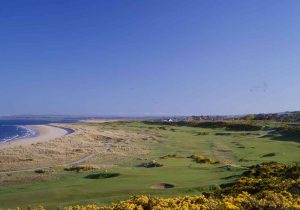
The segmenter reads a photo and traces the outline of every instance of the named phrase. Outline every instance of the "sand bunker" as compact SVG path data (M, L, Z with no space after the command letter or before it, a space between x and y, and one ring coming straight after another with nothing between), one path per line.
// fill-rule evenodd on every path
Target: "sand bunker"
M153 185L149 188L154 189L165 189L174 188L174 185L166 183L158 183Z

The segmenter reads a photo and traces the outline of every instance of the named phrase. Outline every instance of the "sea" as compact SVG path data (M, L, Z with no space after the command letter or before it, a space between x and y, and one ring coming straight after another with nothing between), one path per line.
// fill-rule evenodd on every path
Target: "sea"
M33 119L28 120L24 119L20 120L17 119L3 120L0 119L0 144L22 138L34 137L34 136L38 135L38 133L32 129L31 129L25 126L28 125L45 125L51 123L71 123L78 122L78 120L73 120L75 119L69 120L64 120L66 119L60 120L31 120Z

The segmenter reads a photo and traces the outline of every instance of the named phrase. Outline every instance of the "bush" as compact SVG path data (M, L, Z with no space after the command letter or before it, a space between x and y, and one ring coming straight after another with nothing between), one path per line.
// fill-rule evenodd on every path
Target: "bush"
M189 157L191 158L197 162L198 163L205 163L214 164L219 163L219 161L215 161L209 157L204 155L193 155Z
M151 161L146 163L142 163L140 166L147 168L161 167L164 165L160 164L154 160Z
M33 172L41 174L45 173L47 172L43 169L37 169Z
M88 171L98 169L92 166L86 165L79 165L77 166L72 166L68 168L63 169L66 171L74 171L78 172L83 171Z
M109 173L105 172L103 173L99 173L87 175L85 178L92 179L103 179L116 177L121 175L118 173Z

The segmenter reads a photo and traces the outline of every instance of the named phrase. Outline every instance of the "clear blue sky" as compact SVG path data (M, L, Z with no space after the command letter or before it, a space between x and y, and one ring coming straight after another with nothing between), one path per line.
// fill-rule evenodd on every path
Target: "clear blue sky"
M25 0L0 1L0 114L87 114L110 115L206 114L235 114L300 110L300 1L296 0L279 1L275 0L191 0L183 1L151 0L147 1L139 0L108 0L104 1L84 0Z

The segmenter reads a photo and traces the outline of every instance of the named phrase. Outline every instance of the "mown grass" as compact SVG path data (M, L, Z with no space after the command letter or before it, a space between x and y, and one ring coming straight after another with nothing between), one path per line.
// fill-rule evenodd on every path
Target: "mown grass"
M100 170L89 172L68 172L60 168L55 171L60 175L48 181L24 184L0 186L0 207L5 209L11 207L21 206L22 207L42 205L50 209L61 208L69 205L94 203L102 205L126 199L131 196L140 194L165 196L192 195L205 191L217 189L220 184L231 182L244 171L243 167L266 161L275 161L287 163L296 162L300 160L300 147L296 141L277 141L270 138L256 138L267 131L229 131L222 128L202 128L181 126L157 125L151 125L140 122L125 122L119 123L94 124L90 125L105 129L115 130L119 129L144 133L155 136L157 143L149 143L141 139L147 146L151 147L151 152L143 159L159 161L162 167L152 168L136 167L146 160L137 160L123 163L115 168L108 170L108 173L119 173L118 177L103 179L90 179L84 178L91 174L104 173ZM217 164L198 164L189 157L194 154L204 155L221 162ZM163 190L151 189L152 184L167 183L174 185L174 188ZM235 167L222 167L227 158ZM161 158L169 154L175 155L177 157ZM276 156L264 156L273 152ZM230 133L225 135L215 135L218 133ZM200 133L206 135L196 135Z

